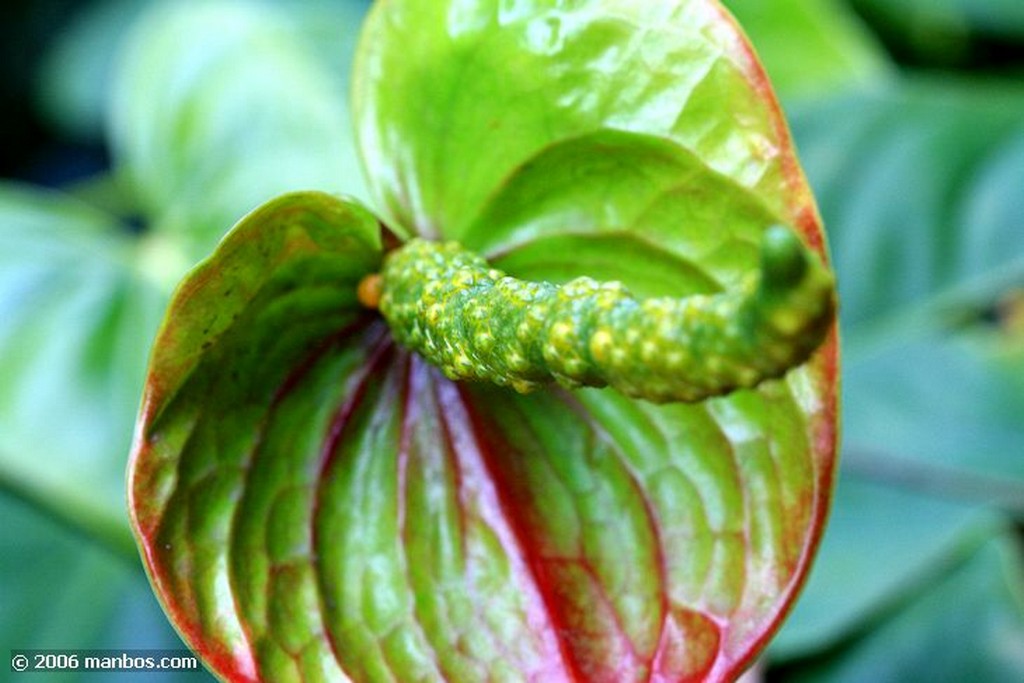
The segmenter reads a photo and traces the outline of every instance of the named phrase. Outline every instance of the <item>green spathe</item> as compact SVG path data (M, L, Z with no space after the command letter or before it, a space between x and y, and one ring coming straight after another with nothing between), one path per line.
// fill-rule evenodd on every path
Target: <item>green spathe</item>
M374 4L363 33L353 76L354 115L373 211L321 193L281 197L247 217L177 292L156 343L129 477L133 523L157 592L188 643L226 680L477 681L732 681L763 648L798 592L821 534L834 473L838 360L834 325L820 350L781 379L703 401L654 404L613 390L546 388L524 396L489 382L455 382L397 341L388 323L360 306L383 262L380 222L404 239L457 240L519 282L618 281L641 298L708 296L740 291L763 272L761 243L767 226L788 225L827 269L824 235L777 104L750 47L719 4L707 0L544 2L390 0ZM771 244L768 273L782 292L803 268Z
M526 393L553 379L568 388L610 386L629 396L658 402L697 401L756 385L806 361L823 340L833 317L833 278L792 231L777 225L763 233L760 272L745 277L739 287L715 294L637 299L620 281L600 282L584 276L562 285L519 280L489 266L485 260L453 242L443 243L414 240L388 255L382 275L380 308L398 341L421 354L453 380L485 380Z

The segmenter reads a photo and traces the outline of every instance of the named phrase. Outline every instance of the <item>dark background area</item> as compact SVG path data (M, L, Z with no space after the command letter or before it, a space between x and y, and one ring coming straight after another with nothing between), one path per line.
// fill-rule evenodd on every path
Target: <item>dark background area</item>
M75 175L88 173L103 163L103 154L101 145L77 144L61 138L41 117L36 106L35 77L48 48L70 22L91 3L80 0L10 0L0 5L0 99L4 104L0 111L0 175L38 183L56 185Z

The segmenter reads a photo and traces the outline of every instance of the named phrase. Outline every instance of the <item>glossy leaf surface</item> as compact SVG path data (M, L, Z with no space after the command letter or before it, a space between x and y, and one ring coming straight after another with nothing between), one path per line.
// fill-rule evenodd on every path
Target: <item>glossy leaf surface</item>
M224 612L220 597L228 587L227 542L257 543L256 549L237 554L236 571L254 583L249 593L265 598L268 590L259 568L271 560L266 543L278 550L285 565L310 553L309 540L294 536L312 531L287 524L288 513L306 516L315 497L302 488L318 482L320 464L316 457L303 465L294 458L319 454L322 435L306 420L319 420L324 430L331 417L330 392L354 391L366 348L365 320L354 297L358 279L377 265L377 223L367 212L322 195L288 195L250 215L220 247L213 260L200 266L176 295L155 348L141 416L148 429L136 452L130 498L136 529L145 541L150 570L168 609L185 635L218 669L236 676L253 675L253 665L239 615ZM299 597L301 569L299 576L287 571L272 574L288 598ZM238 504L258 506L239 518L254 523L249 536L229 534ZM309 395L305 384L307 374L329 394ZM268 504L286 515L267 527ZM276 618L297 614L294 607L269 611ZM301 633L302 624L287 621L285 631ZM294 438L305 432L306 452ZM241 498L248 490L257 498L251 503ZM249 629L259 627L249 611ZM316 362L325 355L326 369Z
M543 391L525 398L483 385L458 385L395 345L380 319L359 311L355 283L378 267L377 220L353 204L310 193L278 199L245 219L210 260L181 286L156 345L132 470L132 508L152 577L170 614L188 639L222 675L233 679L482 680L588 681L730 679L739 674L775 629L803 580L822 529L830 495L835 452L835 336L812 361L780 380L703 404L656 407L603 391ZM752 53L722 8L711 2L477 3L379 2L365 30L355 76L357 122L367 174L392 230L458 237L515 276L560 282L577 275L621 280L640 294L717 292L756 267L759 234L772 223L792 224L821 253L824 236L775 101Z
M791 149L786 149L786 134L760 65L726 13L717 3L709 1L636 3L619 0L596 2L440 3L421 1L379 4L370 16L356 66L355 108L362 153L375 197L395 224L424 234L460 238L494 190L513 172L556 143L607 128L660 136L697 156L708 173L724 176L739 188L751 191L780 216L809 210L809 196L798 180ZM408 106L409 101L433 104L429 109Z

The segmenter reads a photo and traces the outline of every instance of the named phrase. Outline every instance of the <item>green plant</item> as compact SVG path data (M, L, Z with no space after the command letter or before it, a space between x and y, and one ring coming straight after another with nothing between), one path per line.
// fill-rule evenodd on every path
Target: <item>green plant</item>
M748 666L796 595L822 531L834 469L836 353L834 336L811 358L832 326L832 279L819 261L823 236L778 109L760 66L729 16L713 1L469 4L409 0L379 3L367 20L355 65L355 125L380 220L356 202L314 193L286 194L248 215L180 286L155 343L130 472L132 519L155 587L177 627L220 675L233 679L480 680L734 679ZM487 258L414 240L382 253L380 221L390 233L455 239ZM360 282L380 270L383 322L356 297ZM491 382L527 391L552 375L564 386L612 384L614 391L541 389L525 397ZM402 345L420 351L452 377L478 381L453 384Z
M1021 195L1024 96L1019 85L1019 14L1007 0L851 2L869 22L863 22L840 0L726 0L757 47L781 96L827 224L844 305L844 445L834 509L809 584L758 668L772 681L1015 681L1024 676L1024 583L1018 524L1023 510L1024 374L1020 321ZM354 34L367 3L362 0L236 0L228 4L180 0L148 11L149 0L90 0L79 24L53 31L51 56L35 83L56 128L113 150L112 174L77 183L61 156L56 192L4 181L0 199L0 508L7 523L0 529L1 641L12 647L178 647L140 567L123 508L123 466L150 341L175 281L216 242L223 228L270 196L293 189L350 191L372 205L353 160L344 101ZM5 79L26 62L11 46L45 44L39 21L26 31L16 20L2 22ZM644 251L608 248L604 261L641 261L638 278L676 267ZM551 172L545 191L523 201L574 220ZM512 252L508 272L535 280L566 281L581 273L521 272ZM649 179L618 169L624 196L650 189ZM1 115L19 140L26 140L12 114L28 105L17 98ZM129 50L121 50L120 35L139 14ZM208 680L203 674L163 674L166 680ZM91 680L94 675L65 672L52 680ZM896 63L878 47L878 34L902 61ZM569 240L551 240L550 252L574 248ZM585 155L595 166L615 156ZM600 202L598 189L577 203ZM42 17L44 4L24 5ZM468 245L489 256L488 245Z
M215 670L227 678L407 680L706 678L737 677L767 640L801 583L824 519L835 453L836 340L808 361L831 323L831 280L814 257L789 230L765 232L772 223L792 224L820 249L816 215L761 68L723 10L713 2L463 5L432 1L381 2L368 19L355 65L355 121L371 187L391 232L457 239L487 255L487 260L414 241L387 256L380 303L391 332L356 300L358 284L382 265L379 220L358 204L315 194L286 195L249 215L180 287L155 345L130 473L130 500L136 532L157 590L179 629ZM487 381L532 388L550 371L566 385L610 383L644 397L678 401L662 408L609 391L544 390L522 398ZM432 357L451 376L485 381L454 385L394 342L390 334ZM527 285L489 270L490 263L529 280L561 283L581 274L610 284ZM622 283L644 296L671 295L640 305L624 293Z

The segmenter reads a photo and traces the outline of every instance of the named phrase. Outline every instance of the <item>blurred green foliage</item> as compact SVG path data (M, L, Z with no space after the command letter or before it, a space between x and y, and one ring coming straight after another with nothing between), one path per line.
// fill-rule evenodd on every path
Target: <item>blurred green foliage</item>
M767 678L788 681L1024 681L1024 565L1020 531L1024 511L1024 107L1024 3L1012 0L726 0L759 50L777 86L825 220L840 284L844 346L844 449L833 517L806 592L768 655ZM351 52L367 0L306 0L156 3L149 0L94 0L72 12L57 2L6 23L4 33L48 36L45 55L10 61L4 78L31 82L35 96L10 110L32 110L55 140L103 147L112 161L101 175L46 190L10 180L0 185L0 497L0 581L4 587L0 640L10 648L179 647L147 584L126 528L123 471L150 341L174 282L247 210L287 189L310 188L362 195L345 100ZM167 676L163 680L202 680L206 675ZM25 167L12 157L3 168Z

